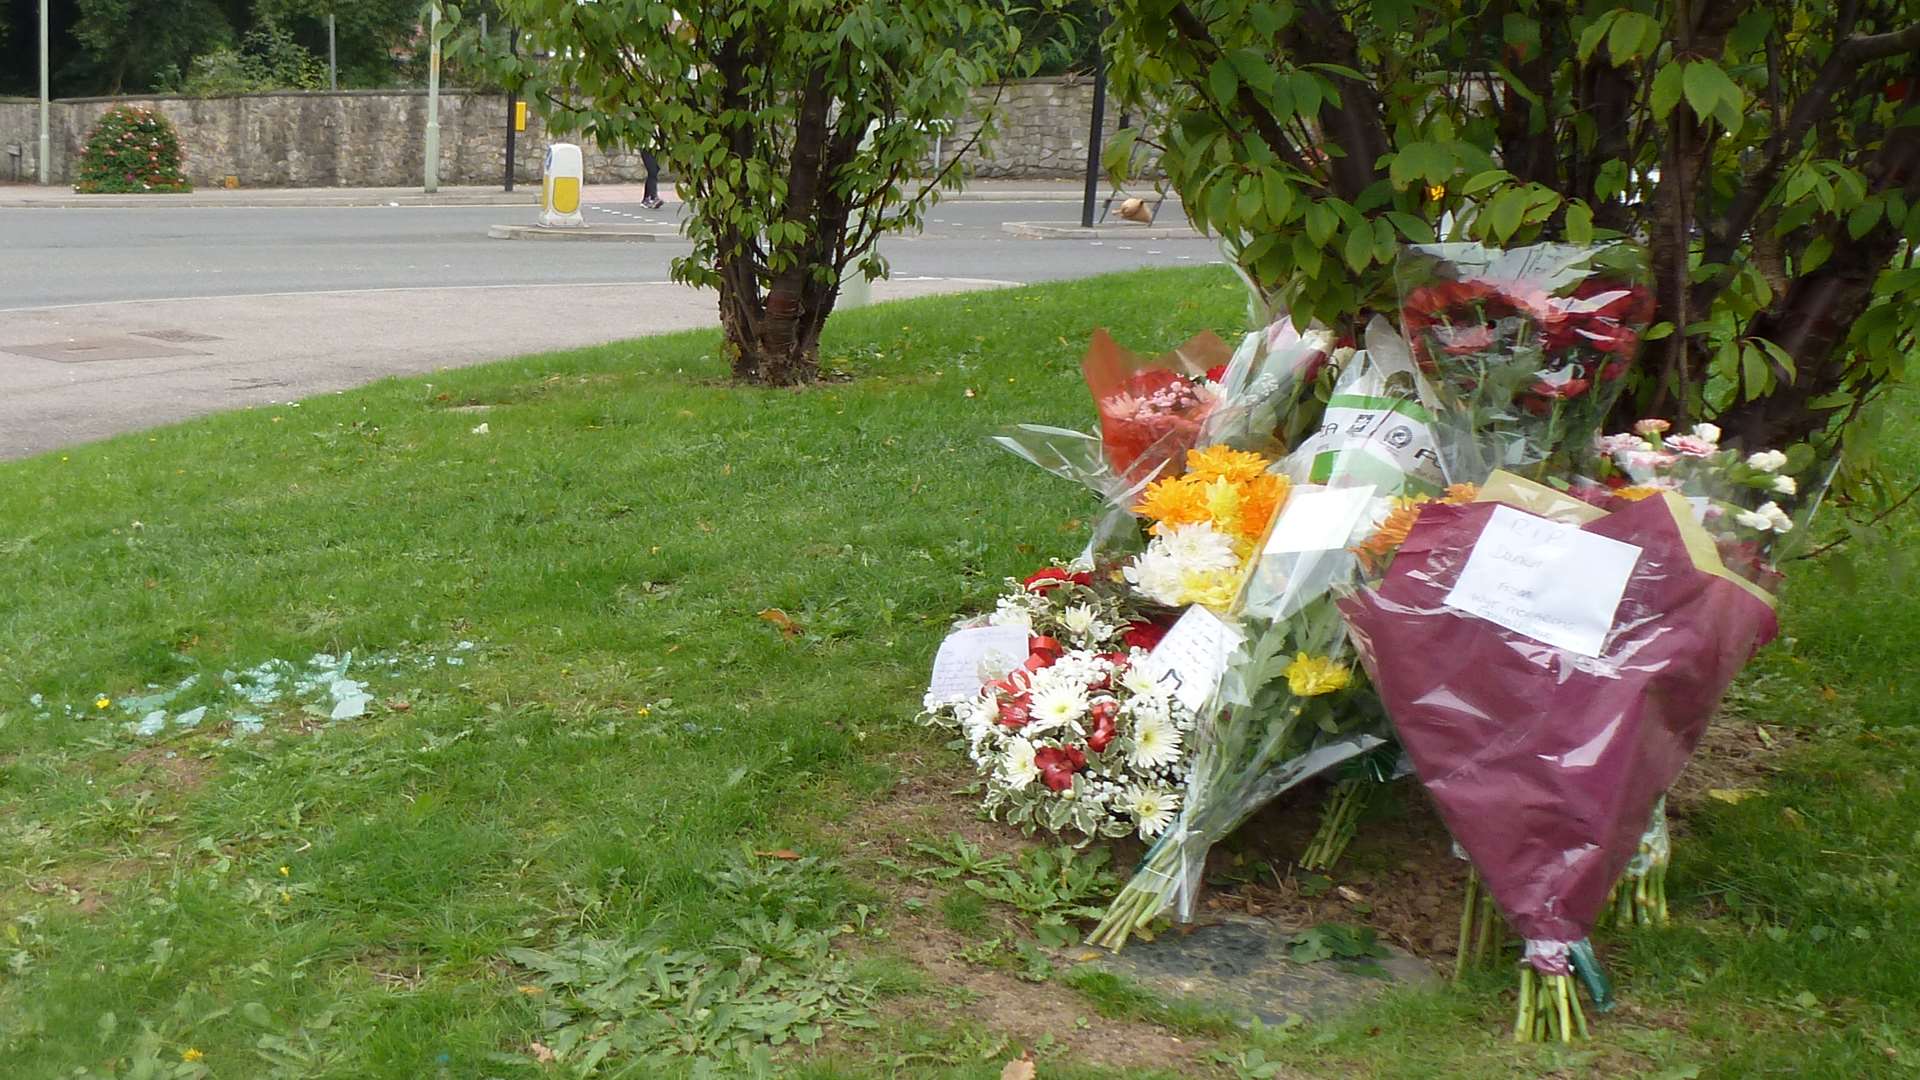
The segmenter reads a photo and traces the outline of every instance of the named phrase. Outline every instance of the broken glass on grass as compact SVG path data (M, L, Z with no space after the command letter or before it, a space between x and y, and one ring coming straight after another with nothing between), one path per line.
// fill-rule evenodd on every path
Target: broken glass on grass
M264 731L268 709L294 707L326 724L364 717L375 700L373 680L436 668L464 666L466 657L478 647L464 639L445 651L413 656L391 653L371 654L357 663L354 654L317 653L302 663L274 657L242 671L223 670L212 701L175 713L173 705L200 685L201 676L193 673L171 687L149 684L144 693L114 701L104 693L95 697L97 711L113 707L127 719L121 726L136 737L149 738L197 728L211 716L228 720L232 736L251 736ZM36 720L51 720L56 710L38 692L28 699ZM66 704L58 709L70 721L97 716L96 712Z

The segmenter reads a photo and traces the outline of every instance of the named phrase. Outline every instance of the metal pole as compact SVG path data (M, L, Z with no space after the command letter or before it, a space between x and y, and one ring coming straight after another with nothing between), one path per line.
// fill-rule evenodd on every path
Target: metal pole
M1094 207L1098 185L1106 90L1106 66L1100 44L1096 41L1096 67L1083 203L1082 226L1090 229L1094 224Z
M51 150L50 127L49 66L49 0L41 0L39 7L39 57L40 71L39 94L39 132L37 166L38 182L42 185L50 184L50 162Z
M337 92L336 16L330 12L327 17L328 27L328 55L329 89Z
M440 0L434 0L431 8L430 25L430 66L424 153L424 191L429 194L436 193L438 186L439 133L438 108L441 51L439 30L440 14Z
M510 86L507 93L507 117L504 178L503 183L504 191L510 193L514 190L515 176L516 134L518 114L518 102L517 89ZM510 26L507 31L510 52L517 60L517 30Z

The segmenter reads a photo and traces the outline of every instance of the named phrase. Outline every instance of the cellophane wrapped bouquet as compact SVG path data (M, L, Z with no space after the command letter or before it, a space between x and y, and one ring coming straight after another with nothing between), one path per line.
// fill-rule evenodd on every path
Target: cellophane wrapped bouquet
M1683 484L1624 474L1582 484L1576 475L1627 372L1648 311L1633 251L1598 252L1555 245L1493 253L1469 244L1413 248L1402 266L1403 326L1415 356L1437 391L1452 477L1478 481L1469 498L1405 502L1359 547L1371 576L1340 601L1351 636L1418 775L1476 872L1469 888L1482 888L1525 941L1517 1037L1573 1039L1586 1029L1572 977L1577 973L1603 1008L1611 998L1587 939L1612 890L1639 854L1657 803L1693 750L1733 676L1776 628L1772 596L1752 579L1728 569L1705 509L1682 494ZM1681 452L1638 434L1599 445L1677 465ZM1681 449L1707 451L1711 428L1681 436ZM1721 475L1749 479L1770 457ZM1462 923L1462 961L1476 936Z

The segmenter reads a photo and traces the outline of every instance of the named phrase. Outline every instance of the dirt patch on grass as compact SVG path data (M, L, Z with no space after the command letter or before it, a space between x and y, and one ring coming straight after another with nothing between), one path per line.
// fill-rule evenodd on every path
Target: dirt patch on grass
M191 792L203 787L218 769L214 762L189 752L171 748L155 746L141 749L130 754L124 759L126 764L137 769L149 780L148 789L175 792Z
M964 934L944 925L940 900L962 887L958 882L930 882L901 878L885 864L919 865L931 861L911 849L914 843L940 843L955 835L989 854L1015 857L1030 841L1013 828L978 818L977 796L955 790L964 783L963 775L932 757L895 760L901 780L878 801L845 823L840 834L853 862L866 864L871 880L887 891L894 902L887 948L917 966L935 986L933 994L955 1003L938 1007L955 1019L972 1021L1009 1040L1009 1059L1025 1048L1044 1046L1065 1059L1102 1068L1155 1068L1188 1072L1213 1045L1209 1039L1181 1035L1149 1022L1107 1018L1056 978L1037 983L1018 978L1010 941L1020 933L1015 919L991 904L982 930ZM930 1007L925 997L889 1002L880 1011L904 1018L925 1019ZM1003 940L998 951L985 947L994 937Z

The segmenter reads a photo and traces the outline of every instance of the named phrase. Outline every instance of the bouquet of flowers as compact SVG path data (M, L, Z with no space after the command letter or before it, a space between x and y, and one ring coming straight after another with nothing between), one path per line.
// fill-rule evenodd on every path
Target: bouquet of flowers
M1401 327L1415 360L1432 380L1442 408L1476 436L1458 445L1463 457L1450 469L1455 476L1479 478L1496 468L1517 468L1546 462L1568 448L1583 448L1617 399L1654 306L1645 279L1643 251L1625 243L1590 248L1550 243L1502 250L1471 242L1406 247L1395 266L1401 295Z
M1140 664L1166 631L1161 625L1139 619L1121 594L1094 588L1091 572L1073 567L1049 567L1022 581L1014 581L981 626L1010 630L1010 640L1024 643L1024 658L1006 657L981 673L978 691L958 695L929 694L921 720L957 732L986 789L983 808L992 816L1029 830L1074 831L1085 837L1137 835L1149 841L1162 832L1179 807L1188 767L1187 739L1195 717L1162 683L1144 676Z
M1089 940L1116 950L1172 907L1181 919L1193 918L1207 851L1261 805L1301 782L1382 744L1380 717L1346 659L1345 633L1324 582L1313 597L1291 587L1285 574L1255 577L1255 568L1272 557L1344 546L1371 502L1371 488L1333 494L1333 505L1320 500L1329 488L1297 489L1264 455L1217 446L1189 452L1186 473L1149 485L1135 510L1152 522L1149 546L1123 572L1142 601L1191 605L1146 664L1146 676L1170 681L1195 715L1193 760L1180 816L1152 849ZM1276 587L1293 598L1284 605L1267 592Z
M1732 678L1777 626L1770 595L1722 566L1685 500L1671 493L1630 502L1610 513L1549 488L1497 472L1471 504L1423 505L1392 552L1383 578L1340 601L1354 642L1424 786L1494 900L1527 942L1517 1037L1570 1039L1585 1026L1568 976L1578 967L1603 1008L1609 1000L1586 939L1614 884L1636 854L1656 802L1682 768Z

